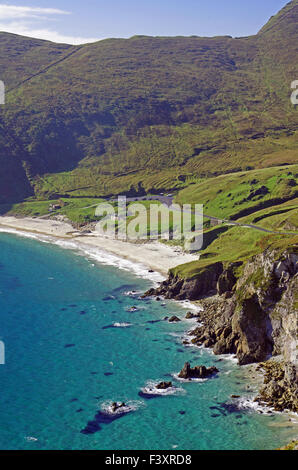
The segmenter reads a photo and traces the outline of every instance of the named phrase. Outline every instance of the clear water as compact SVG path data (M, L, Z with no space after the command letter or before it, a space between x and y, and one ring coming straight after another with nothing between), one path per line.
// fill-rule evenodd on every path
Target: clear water
M185 320L177 325L165 321L153 322L173 313L185 317L185 309L172 301L164 305L154 300L141 301L122 294L132 289L144 291L151 285L149 281L112 266L103 266L71 250L8 234L0 233L0 339L6 343L6 364L0 366L0 449L101 449L106 450L139 449L271 449L284 444L293 437L293 427L288 419L278 415L261 415L250 409L225 409L221 403L231 402L230 394L250 396L245 371L230 360L220 360L206 350L182 347L181 335L193 325ZM202 383L176 383L184 390L181 394L145 400L137 394L149 380L172 380L168 375L179 371L187 360L194 364L216 365L220 370L218 377ZM93 420L103 403L110 401L133 401L138 406L136 411L110 423L100 424L100 429L92 434L81 434L89 421ZM129 328L104 328L118 322L131 323ZM132 313L125 310L134 305L141 306L142 310Z

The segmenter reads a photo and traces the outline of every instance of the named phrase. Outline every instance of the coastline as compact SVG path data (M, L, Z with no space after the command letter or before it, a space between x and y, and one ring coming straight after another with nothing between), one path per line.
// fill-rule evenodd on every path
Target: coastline
M166 277L168 269L177 265L177 259L182 260L181 264L198 258L194 256L176 252L176 248L169 247L157 242L138 244L109 239L99 236L95 233L85 234L76 230L69 223L53 220L7 217L0 217L0 232L15 234L45 242L55 244L64 248L79 251L102 264L113 265L126 270L157 283ZM282 422L274 424L277 428L287 426L293 429L293 437L296 437L297 417L293 412L276 412L265 406L257 405L250 396L252 392L256 393L256 389L249 391L250 398L243 395L239 401L239 409L251 411L257 414L276 414L282 418ZM263 374L257 372L252 365L241 369L244 376L250 384L250 376L256 374L260 383ZM177 301L181 304L188 303L183 307L196 311L201 308L195 302L185 301ZM234 358L227 355L217 356L220 360L225 359L235 362ZM184 334L189 338L190 326L195 326L188 323L188 327ZM154 273L149 273L149 270L154 270ZM127 251L123 252L125 247Z
M95 231L87 234L74 229L70 223L50 219L28 218L21 218L0 216L0 232L13 233L55 243L70 242L67 247L71 248L70 243L72 243L74 249L80 249L84 251L89 247L90 253L100 262L100 255L102 255L104 264L107 264L107 254L115 256L132 264L136 264L143 271L154 271L155 276L149 276L157 282L164 279L167 275L169 269L181 264L197 260L198 256L184 253L178 248L166 245L157 241L140 243L128 242L100 236Z

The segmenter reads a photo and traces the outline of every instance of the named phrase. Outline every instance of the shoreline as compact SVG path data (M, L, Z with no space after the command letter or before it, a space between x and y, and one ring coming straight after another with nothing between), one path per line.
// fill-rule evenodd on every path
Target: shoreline
M81 252L83 256L93 259L101 264L113 266L131 272L139 277L145 278L157 284L167 276L167 268L177 266L177 259L182 260L180 264L197 259L199 257L182 253L177 253L176 248L170 247L156 241L149 243L137 244L98 236L95 231L90 234L85 234L76 230L68 223L55 220L7 217L0 216L0 233L9 233L43 242L50 243L70 250ZM296 438L297 420L297 415L289 410L278 412L265 405L255 404L253 398L242 395L239 401L239 410L243 409L258 414L278 414L282 420L286 419L289 422L282 422L274 425L283 427L287 425L293 429L293 438ZM256 370L257 365L249 365L253 369L242 368L243 376L249 383L251 372L258 375L258 383L264 375ZM195 312L203 308L192 301L176 301L185 309L193 310ZM191 338L189 327L193 328L197 321L186 329L181 338L181 344L183 337ZM217 357L235 362L235 358L228 355L222 355ZM250 390L249 394L255 394L256 390ZM124 247L128 248L128 253L123 252ZM198 347L190 343L187 347ZM153 260L147 257L153 254ZM209 354L214 355L211 349ZM153 269L154 273L149 272Z
M21 218L0 216L0 232L10 233L14 233L21 236L26 236L44 241L61 242L69 242L74 244L73 248L83 250L90 249L96 259L100 262L100 255L102 254L104 265L108 263L105 255L109 254L136 265L144 271L154 271L155 276L147 276L156 281L161 281L167 277L168 270L178 265L198 260L198 256L185 253L180 249L176 247L172 247L156 241L140 243L135 243L128 241L123 241L101 236L94 232L86 234L74 229L70 223L50 219L28 218Z

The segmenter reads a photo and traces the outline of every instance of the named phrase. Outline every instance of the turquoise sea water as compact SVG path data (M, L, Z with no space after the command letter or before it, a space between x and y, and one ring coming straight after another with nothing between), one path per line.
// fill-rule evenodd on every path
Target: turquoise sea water
M145 291L152 283L114 266L104 266L75 252L58 246L0 232L0 339L5 343L6 364L0 366L0 449L148 449L152 450L171 449L272 449L284 444L293 438L293 428L287 417L260 414L230 398L231 394L251 397L247 387L255 387L245 379L246 369L240 369L232 360L217 358L207 350L183 347L180 336L194 324L186 320L176 325L161 320L170 314L185 317L186 310L174 302L161 303L154 300L141 300L124 295L129 290ZM218 377L201 383L174 383L183 390L178 394L146 400L137 394L148 381L171 380L170 374L180 371L185 361L191 361L192 365L216 365L220 370ZM94 419L102 405L110 400L134 402L136 411L110 423L98 423L98 431L90 435L80 432ZM125 322L132 325L126 328L111 327L112 324ZM126 310L135 305L141 308L137 313Z

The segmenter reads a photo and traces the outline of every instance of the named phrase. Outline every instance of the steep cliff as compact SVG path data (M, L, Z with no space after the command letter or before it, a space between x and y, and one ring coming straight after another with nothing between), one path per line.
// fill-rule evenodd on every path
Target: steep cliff
M161 284L160 288L148 294L164 295L168 298L183 299L201 299L204 309L199 319L203 324L191 332L193 343L213 348L215 354L236 354L240 365L271 360L263 365L266 371L265 384L260 393L259 400L268 402L277 409L290 409L298 411L297 377L297 304L298 282L298 254L296 245L283 250L270 248L242 263L232 263L225 267L220 262L203 269L195 279L187 280L179 279L171 274L168 280Z

